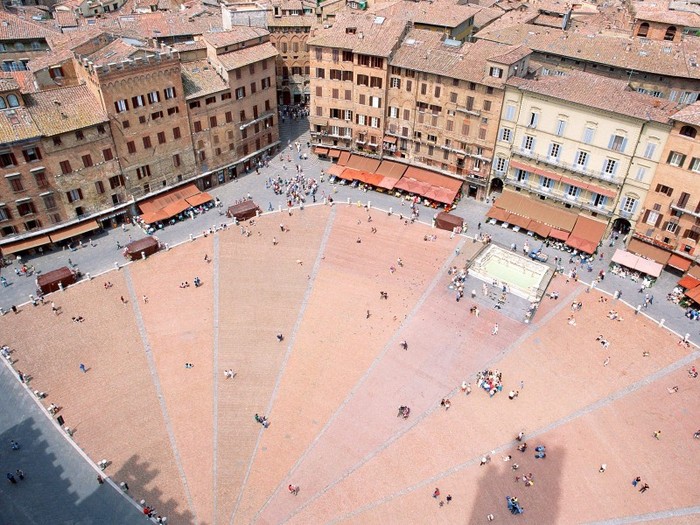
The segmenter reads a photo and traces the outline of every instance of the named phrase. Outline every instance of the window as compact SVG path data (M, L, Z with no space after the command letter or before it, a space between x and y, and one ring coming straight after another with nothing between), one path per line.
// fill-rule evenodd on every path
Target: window
M42 159L39 148L33 147L23 150L23 155L26 162L30 162Z
M98 194L103 194L105 191L104 185L102 181L96 181L95 184L95 189Z
M600 194L594 193L592 193L591 202L592 205L596 207L603 207L606 205L607 201L607 197Z
M245 97L245 87L241 87L237 88L235 93L236 97L236 100L239 100Z
M401 85L401 79L396 77L392 77L390 81L390 87L392 88L396 88L400 89Z
M215 116L211 116L209 120L210 128L213 128L217 127L217 117Z
M454 92L450 92L450 102L456 104L458 100L458 94Z
M657 144L652 142L648 142L645 147L644 154L643 152L643 157L647 159L653 159Z
M523 139L523 143L522 148L527 151L532 151L534 148L535 143L535 139L533 136L529 135L525 135Z
M589 153L584 151L578 151L576 154L575 158L575 162L576 166L585 168L587 165L589 157Z
M87 154L82 156L82 161L85 168L88 168L94 165L90 154Z
M157 120L161 118L163 118L163 113L162 111L158 111L151 114L151 120Z
M508 128L501 128L499 135L499 140L507 142L511 142L512 140L512 130Z
M528 127L535 128L536 128L538 123L539 117L539 113L538 113L534 111L530 113L530 117L528 123Z
M655 190L657 193L661 193L669 197L671 197L673 192L673 188L661 184L657 184Z
M638 166L637 171L635 176L635 180L639 181L643 181L645 179L647 172L647 168L642 166Z
M356 115L357 124L362 126L366 125L366 116L364 115Z
M78 189L74 189L67 192L66 193L67 198L69 203L70 203L81 200L83 199L82 191L79 187Z
M181 138L181 134L180 129L179 127L175 127L174 129L173 127L173 136L176 140Z
M173 154L173 166L175 167L179 167L181 163L179 154L175 154L174 156Z
M583 142L587 144L591 144L594 138L595 132L595 128L587 126L584 131L583 140Z
M420 88L421 95L426 95L427 93L427 84L425 83L421 83Z
M62 144L62 140L60 136L54 136L53 139L53 145L55 146L59 146Z
M616 172L619 164L617 160L613 159L607 159L604 161L603 168L603 173L607 175L614 175Z
M194 101L189 103L189 108L192 109L200 108L200 105L201 107L200 101Z
M609 141L608 148L614 151L623 152L626 146L626 139L624 136L615 134L616 135L612 135Z
M496 67L490 67L489 74L492 77L497 78L501 78L503 74L503 69Z
M629 196L625 196L621 201L620 209L624 212L629 214L634 212L636 208L638 201L635 197Z
M565 193L567 197L573 200L577 199L580 194L581 189L579 187L572 185L567 185L566 188Z
M315 74L316 78L320 79L324 79L325 77L325 69L323 68L316 68L315 70Z
M99 125L96 127L98 134L102 135L106 133L106 130L104 126L103 125Z
M126 120L122 121L122 126L125 130L126 129L130 128L130 124L129 120Z
M14 176L10 178L9 179L10 185L13 192L20 192L24 191L24 188L20 176Z
M558 119L555 126L555 134L558 136L563 136L566 126L566 121L562 119Z
M144 165L144 166L137 168L136 173L139 180L143 178L147 177L151 175L150 168L148 165Z
M495 171L498 173L503 173L506 171L507 163L507 159L503 157L497 157L494 166Z
M164 89L164 96L166 100L172 99L176 97L176 92L174 87L169 87Z
M145 100L143 96L142 95L138 95L131 98L133 108L143 107L145 104Z
M685 208L687 205L690 198L690 194L686 192L682 192L678 200L677 206L680 208Z
M434 89L434 96L435 98L439 98L441 95L441 87L439 86L435 86Z
M686 125L680 129L679 134L686 137L695 138L697 134L697 130L694 127Z
M517 169L515 173L517 182L526 183L528 180L529 176L529 172L526 171L521 169Z
M331 80L341 80L342 78L342 74L341 70L334 69L330 69L329 74L330 81Z
M38 188L47 188L49 185L48 180L44 171L42 170L43 171L38 171L34 172L34 174L35 182Z
M76 139L80 141L83 140L84 140L84 135L82 130L77 130L75 133Z
M693 158L690 163L688 169L696 173L700 173L700 158Z
M158 144L164 144L166 141L165 133L163 132L158 132L157 135Z
M678 224L674 222L669 221L666 225L666 226L665 230L673 234L677 233L678 229Z
M381 127L380 126L380 119L376 117L371 117L370 122L370 127L377 128Z
M67 160L63 161L62 160L59 164L62 174L66 175L72 173L72 168L70 162Z
M151 104L158 103L160 100L160 93L157 91L153 91L148 93L148 102Z
M116 101L115 102L115 108L117 113L122 113L120 112L128 111L129 107L128 108L128 103L125 99L121 99Z
M540 188L546 191L551 190L551 189L554 185L554 183L553 179L544 176L540 176Z
M222 94L221 99L222 101L226 100L230 100L232 97L230 92L228 92ZM264 78L263 80L265 80Z
M42 196L45 208L48 210L52 210L56 208L57 207L55 198L53 194L48 194Z
M124 185L124 180L122 175L116 175L109 178L110 187L111 189L115 189Z
M25 216L30 215L36 213L36 212L35 208L32 202L30 201L31 202L26 202L17 205L17 210L19 215L21 216Z
M250 85L250 90L252 95L253 94L257 92L257 90L256 83L254 82L253 81Z
M549 148L549 152L548 155L550 159L557 159L560 157L561 151L561 144L555 143L551 143Z
M437 142L437 137L436 135L428 134L427 136L427 140L430 142Z
M514 121L515 119L516 110L516 106L510 103L506 105L504 119L508 121Z
M686 155L676 152L671 151L669 154L667 161L667 163L673 166L678 167L682 167L685 161Z
M152 144L150 136L144 136L142 140L144 148L145 149L150 149L152 146Z
M5 153L0 153L0 167L5 168L17 165L17 161L15 155L9 151Z
M127 149L129 154L134 154L136 151L135 141L130 141L128 142L127 143Z
M412 90L412 82L411 80L407 80L406 83L406 90L407 92L411 92Z

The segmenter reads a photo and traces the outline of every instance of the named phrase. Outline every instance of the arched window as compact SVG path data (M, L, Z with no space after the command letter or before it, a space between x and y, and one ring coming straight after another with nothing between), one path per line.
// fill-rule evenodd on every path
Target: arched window
M7 96L7 101L10 107L17 107L20 105L19 100L17 96L13 94L11 94Z
M677 30L675 26L669 26L666 31L664 38L664 40L669 41L673 41Z
M0 109L4 109L7 108L7 105L5 100L4 97L0 97Z
M685 137L695 138L697 134L697 131L694 127L685 125L687 126L683 126L680 130L680 135L687 136Z
M640 25L638 29L637 36L644 37L648 35L649 28L649 24L645 22Z

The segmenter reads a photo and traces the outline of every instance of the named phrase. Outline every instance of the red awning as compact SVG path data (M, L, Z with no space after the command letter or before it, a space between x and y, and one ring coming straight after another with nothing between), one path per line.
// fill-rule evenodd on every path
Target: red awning
M559 230L555 228L552 228L549 234L549 236L558 240L565 241L569 238L569 233L565 231Z
M339 150L334 149L330 149L328 153L328 156L331 158L339 158L341 153Z
M495 206L492 206L490 210L487 212L486 217L494 219L498 221L504 222L507 220L509 213L502 209Z
M567 245L590 254L594 253L606 229L606 224L584 216L579 216L575 225L567 241Z
M165 214L166 214L168 218L172 217L186 210L190 207L189 203L186 200L182 199L169 204L161 210Z
M697 303L700 303L700 286L698 286L694 288L685 292L685 295Z
M541 237L545 238L550 235L551 227L544 224L538 221L531 220L527 228L530 231L532 231Z
M677 285L687 289L691 289L696 287L700 285L700 280L696 279L691 276L687 275L680 279Z
M152 224L161 221L166 220L170 217L162 210L156 210L156 211L145 213L140 216L143 221L147 224Z
M329 151L329 149L327 148L316 146L314 152L318 155L327 156Z
M537 167L515 161L511 161L510 165L515 168L546 177L551 179L557 181L561 179L561 175L557 174L558 173L548 171Z
M345 167L338 164L333 164L335 165L331 165L326 171L326 174L330 176L340 176L342 172L346 169Z
M667 263L667 265L682 271L687 271L690 267L691 261L687 259L676 254L672 254Z
M213 198L209 193L204 192L193 196L186 199L186 202L191 206L198 206L204 204L213 200Z
M344 151L343 150L338 158L337 164L342 166L346 166L351 156L350 152Z
M530 219L516 214L510 214L505 222L507 222L518 227L526 229L530 222Z

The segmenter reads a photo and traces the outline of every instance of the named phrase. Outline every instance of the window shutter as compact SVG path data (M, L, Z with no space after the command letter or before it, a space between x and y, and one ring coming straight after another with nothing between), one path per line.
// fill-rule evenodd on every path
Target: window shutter
M608 149L612 149L612 148L614 144L615 135L611 135L608 145Z
M639 200L636 200L633 205L631 213L635 213L637 209L639 204Z
M532 145L531 150L534 151L535 151L536 147L536 140L534 137L532 140Z
M659 214L656 221L655 226L656 227L658 228L660 225L663 219L663 216L660 214Z
M548 146L548 151L547 155L550 157L552 156L553 146L554 145L550 143L549 148Z
M612 175L616 175L619 167L620 162L616 162L613 168Z
M624 138L621 145L620 152L624 153L625 150L627 145L628 139L626 138Z

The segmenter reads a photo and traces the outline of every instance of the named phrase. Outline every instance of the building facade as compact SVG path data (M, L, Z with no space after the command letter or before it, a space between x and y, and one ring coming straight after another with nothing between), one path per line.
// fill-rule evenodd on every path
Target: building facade
M695 103L672 115L673 127L665 144L659 147L660 161L642 210L635 227L634 237L653 248L650 252L660 262L669 264L680 270L687 270L691 261L696 260L700 252L697 247L700 240L700 187L697 180L700 175L700 103Z
M491 190L501 191L502 187L526 195L555 207L595 218L626 234L638 218L670 127L667 123L669 108L660 106L655 98L630 91L625 83L573 71L569 76L543 76L532 79L510 79L506 90L492 171Z

